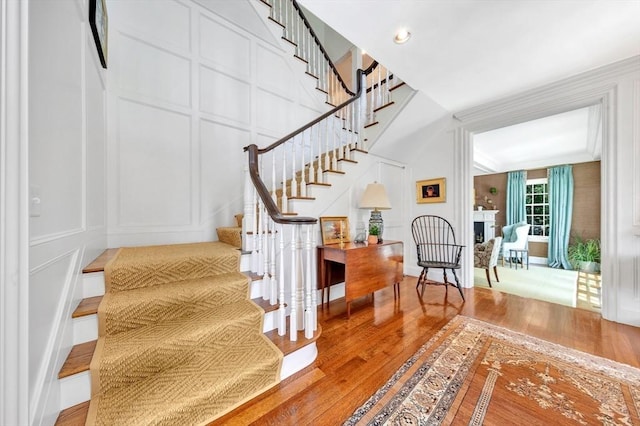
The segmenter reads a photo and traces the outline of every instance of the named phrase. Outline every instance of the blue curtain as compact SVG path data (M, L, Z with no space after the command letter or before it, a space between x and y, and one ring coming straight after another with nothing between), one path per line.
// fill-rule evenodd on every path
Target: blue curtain
M549 209L549 218L550 224L548 244L548 266L555 268L573 269L568 259L567 252L570 234L573 205L573 178L571 165L551 167L548 171Z
M516 171L508 173L507 180L506 214L506 225L511 225L522 221L526 221L525 205L526 199L526 171Z

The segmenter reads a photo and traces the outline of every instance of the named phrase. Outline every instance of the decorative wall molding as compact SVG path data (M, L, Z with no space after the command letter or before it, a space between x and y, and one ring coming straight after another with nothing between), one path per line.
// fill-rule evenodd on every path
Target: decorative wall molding
M640 237L640 196L637 194L640 194L640 79L636 79L634 82L633 97L633 125L633 145L634 149L633 154L633 163L632 168L633 172L632 187L632 192L634 201L632 214L633 216L633 230L636 236Z
M0 352L0 377L0 425L29 424L28 318L29 309L28 274L28 155L27 149L28 135L28 51L27 47L29 23L28 11L30 3L7 0L0 0L0 89L0 181L4 183L0 187Z
M465 132L456 132L456 142L462 145L463 155L456 157L456 168L466 167L470 171L472 165L465 153L472 150L471 138L467 138L467 133L481 132L556 113L599 103L602 105L603 119L602 124L603 132L601 172L602 195L601 204L601 220L604 225L601 230L602 249L603 317L617 321L619 305L617 299L621 284L619 278L619 269L612 260L618 258L618 242L616 238L618 197L616 168L617 82L613 81L602 81L630 72L640 71L640 56L608 67L555 83L502 100L456 114L457 118L461 121L460 126ZM466 194L471 194L473 184L471 178L465 179L461 172L457 174L466 185L466 190L461 191L467 199ZM465 241L471 242L473 235L471 228L465 232ZM471 207L463 209L469 216L465 222L471 223Z
M589 71L511 96L492 102L456 112L453 116L463 122L478 122L493 117L491 123L496 123L496 117L503 113L509 114L511 124L526 120L530 120L572 109L576 109L582 106L588 106L593 103L588 100L609 89L600 87L604 84L610 88L614 80L620 76L635 72L640 68L640 56L636 56L593 70ZM558 106L558 111L549 112L545 99L565 97L565 101L561 104L566 106ZM584 99L574 94L561 94L568 90L583 93ZM475 131L484 131L492 129L479 128ZM501 123L498 127L505 127ZM521 114L516 113L521 110Z

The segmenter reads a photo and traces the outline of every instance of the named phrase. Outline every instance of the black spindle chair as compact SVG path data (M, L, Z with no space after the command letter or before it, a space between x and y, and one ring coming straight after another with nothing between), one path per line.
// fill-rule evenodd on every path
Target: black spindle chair
M420 296L422 299L426 285L445 285L445 290L450 285L458 289L463 300L464 296L460 283L455 271L462 268L460 263L463 246L456 243L455 235L451 224L444 218L432 215L423 215L415 218L412 223L412 233L416 245L418 265L423 268L416 285L416 289L422 285ZM429 281L427 275L429 268L438 268L443 269L444 283ZM446 269L452 270L456 284L448 282Z

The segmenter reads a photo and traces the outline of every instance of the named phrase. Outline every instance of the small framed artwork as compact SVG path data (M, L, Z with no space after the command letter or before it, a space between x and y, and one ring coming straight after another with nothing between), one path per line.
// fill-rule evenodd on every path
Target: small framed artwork
M348 217L337 216L333 217L320 217L320 223L322 238L322 244L325 245L351 241L348 236L350 235L349 228L349 222Z
M433 179L417 181L416 186L416 193L417 203L441 203L446 201L446 190L445 177Z
M106 0L89 0L89 21L94 40L96 45L98 54L102 67L106 69L107 67L107 50L108 28L108 18L106 8Z

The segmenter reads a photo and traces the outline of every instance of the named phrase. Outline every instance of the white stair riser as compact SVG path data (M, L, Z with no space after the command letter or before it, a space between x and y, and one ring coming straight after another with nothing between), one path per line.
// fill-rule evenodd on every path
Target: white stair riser
M311 364L317 357L318 352L316 344L315 342L289 354L284 357L281 372L281 380L283 380Z
M93 273L87 273L83 274L83 297L86 298L104 295L105 291L104 272L95 272Z
M251 255L249 254L243 254L241 255L240 264L240 271L250 271L251 267Z
M73 341L74 345L80 344L85 342L97 340L98 336L98 321L97 314L93 314L77 318L74 318L72 322L73 326Z
M59 380L60 384L60 409L62 410L86 401L90 400L91 394L91 384L90 373L88 370Z

